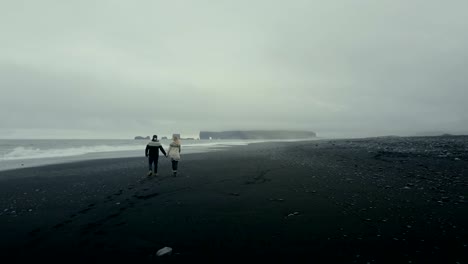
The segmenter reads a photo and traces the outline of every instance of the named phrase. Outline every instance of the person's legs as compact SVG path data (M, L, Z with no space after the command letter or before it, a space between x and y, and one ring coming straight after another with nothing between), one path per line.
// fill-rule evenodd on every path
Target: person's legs
M174 160L170 161L172 162L172 168L174 177L175 176L177 172L178 166L178 161Z
M148 159L149 170L148 175L149 176L151 175L153 171L152 172L152 167L153 161L154 163L153 157L149 156Z
M156 174L157 176L158 170L158 162L159 156L155 156L157 157L154 157L154 174Z

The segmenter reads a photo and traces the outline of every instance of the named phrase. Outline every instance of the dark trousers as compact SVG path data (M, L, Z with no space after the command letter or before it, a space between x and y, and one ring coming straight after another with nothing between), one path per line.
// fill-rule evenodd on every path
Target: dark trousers
M171 160L172 164L172 170L175 171L178 169L178 161L176 160Z
M152 168L153 162L154 164L154 173L157 173L158 171L158 162L159 156L149 156L148 159L149 165L149 169L151 172Z

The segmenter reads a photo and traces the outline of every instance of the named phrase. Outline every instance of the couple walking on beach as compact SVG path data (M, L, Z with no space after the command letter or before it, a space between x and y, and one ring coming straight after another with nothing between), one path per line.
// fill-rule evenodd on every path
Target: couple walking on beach
M165 157L170 157L172 165L172 172L174 177L177 175L178 163L180 159L180 155L181 149L180 141L177 135L173 135L172 140L169 146L167 155L166 152L159 141L157 135L153 135L152 141L148 143L145 150L145 154L148 158L149 168L148 176L154 175L156 176L158 175L158 171L159 151L161 151ZM153 169L153 163L154 165L154 172Z

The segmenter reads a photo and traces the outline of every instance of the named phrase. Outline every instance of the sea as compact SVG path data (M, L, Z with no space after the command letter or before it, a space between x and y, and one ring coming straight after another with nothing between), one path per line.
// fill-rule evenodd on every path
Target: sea
M0 171L21 168L88 160L112 158L133 157L144 157L146 144L150 141L145 140L91 139L58 139L54 140L48 139L24 139L20 140L0 139ZM257 140L182 140L182 154L199 153L220 150L234 146L245 145L252 143L265 142ZM160 142L166 150L171 142L170 140L161 140Z

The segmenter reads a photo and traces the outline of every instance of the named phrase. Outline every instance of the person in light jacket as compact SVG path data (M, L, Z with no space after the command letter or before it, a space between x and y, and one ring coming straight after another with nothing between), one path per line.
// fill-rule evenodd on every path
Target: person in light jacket
M169 145L168 156L171 158L173 175L174 177L177 175L178 163L180 159L181 147L180 141L178 137L175 135L174 134L172 140L174 141Z

